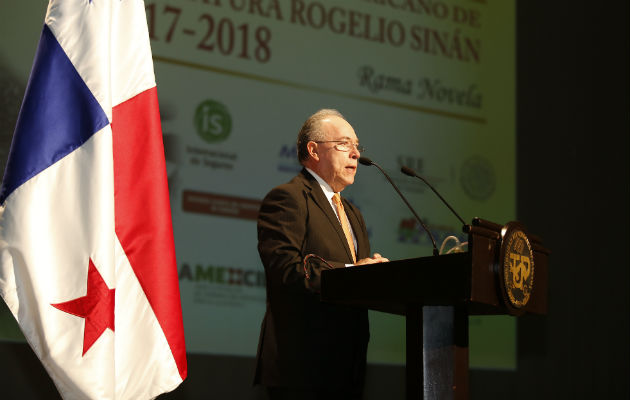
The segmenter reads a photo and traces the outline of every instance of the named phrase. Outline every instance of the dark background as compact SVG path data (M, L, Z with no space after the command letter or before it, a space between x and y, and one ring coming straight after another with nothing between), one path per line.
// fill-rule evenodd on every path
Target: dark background
M473 370L470 374L470 399L630 399L630 313L629 212L630 171L629 37L628 1L612 2L517 0L517 215L530 231L542 237L545 246L551 250L549 278L550 282L549 313L545 316L526 316L518 318L518 371L506 372ZM189 376L180 387L162 399L258 399L262 391L251 387L254 359L188 354ZM53 399L59 396L40 363L26 344L0 342L0 399ZM404 371L402 367L371 366L368 372L369 385L366 399L404 399Z

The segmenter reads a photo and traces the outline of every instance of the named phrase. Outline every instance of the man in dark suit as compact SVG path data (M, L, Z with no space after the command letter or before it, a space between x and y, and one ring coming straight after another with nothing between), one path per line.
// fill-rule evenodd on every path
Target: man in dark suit
M270 191L263 201L258 218L258 250L266 272L267 298L266 314L262 323L258 350L255 383L266 386L271 399L311 400L360 399L363 391L369 333L367 310L323 303L319 296L321 270L328 268L337 268L389 261L376 253L370 258L370 247L365 223L359 210L337 194L353 183L361 148L352 126L335 110L320 110L305 122L298 135L297 145L299 161L305 168L289 182Z

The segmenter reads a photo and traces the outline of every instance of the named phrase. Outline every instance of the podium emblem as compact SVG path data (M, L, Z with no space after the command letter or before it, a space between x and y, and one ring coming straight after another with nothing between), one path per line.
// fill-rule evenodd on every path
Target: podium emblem
M532 247L526 234L520 228L507 225L503 239L503 256L501 272L506 297L512 307L519 308L525 306L528 302L533 288L534 280L534 267Z

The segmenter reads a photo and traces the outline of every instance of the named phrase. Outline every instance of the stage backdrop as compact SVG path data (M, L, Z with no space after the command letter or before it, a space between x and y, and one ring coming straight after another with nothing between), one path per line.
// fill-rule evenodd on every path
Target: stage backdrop
M453 234L464 240L459 222L420 181L402 175L398 169L405 164L426 177L467 221L476 216L502 223L515 219L515 6L513 1L448 0L146 0L146 7L160 101L187 346L189 352L254 357L265 304L264 272L256 251L256 215L261 199L273 186L286 182L300 169L295 154L295 139L302 122L319 108L337 108L355 128L367 155L387 170L431 229L440 245L445 237ZM46 1L5 0L0 7L0 154L3 166L45 15ZM430 240L377 169L360 166L355 183L342 193L360 208L368 225L373 250L393 259L431 255ZM510 317L471 317L471 366L481 368L515 368L515 320ZM404 318L371 311L370 363L404 364ZM0 336L6 340L24 340L5 307L0 315Z

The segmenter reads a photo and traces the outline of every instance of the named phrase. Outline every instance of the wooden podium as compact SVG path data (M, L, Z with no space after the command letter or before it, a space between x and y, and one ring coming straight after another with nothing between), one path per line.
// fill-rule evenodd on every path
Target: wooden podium
M528 233L519 222L510 222L504 226L475 218L472 224L463 227L469 238L467 252L394 261L387 263L322 271L321 301L364 307L374 310L406 316L406 399L468 399L468 315L508 314L516 316L526 313L545 314L547 309L547 260L550 252L543 247L540 239Z

